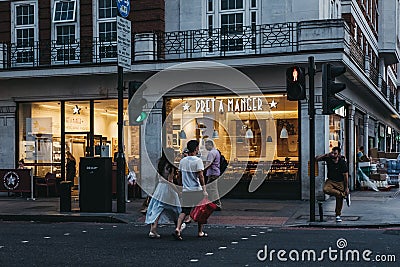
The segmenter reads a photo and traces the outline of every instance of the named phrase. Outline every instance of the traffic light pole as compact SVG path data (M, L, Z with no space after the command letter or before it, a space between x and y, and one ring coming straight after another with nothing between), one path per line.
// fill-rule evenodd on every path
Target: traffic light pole
M125 185L126 187L125 178L125 159L123 149L123 92L124 86L123 67L118 66L118 143L117 166L117 179L116 183L117 187L116 189L117 197L117 213L126 213L125 192Z
M316 200L315 193L315 101L314 82L315 70L314 57L308 57L309 63L308 71L309 77L309 120L310 118L309 125L309 143L310 165L310 222L315 222L315 204Z

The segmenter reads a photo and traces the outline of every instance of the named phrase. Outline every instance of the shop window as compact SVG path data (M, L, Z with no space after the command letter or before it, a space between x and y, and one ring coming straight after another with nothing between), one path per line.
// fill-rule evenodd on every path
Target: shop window
M36 102L32 103L23 103L19 105L19 130L18 134L19 144L19 158L24 159L26 167L33 169L33 175L44 177L47 172L56 173L57 177L60 177L61 159L61 144L60 111L61 111L59 102Z
M216 146L231 164L226 173L227 179L235 173L235 168L246 169L243 180L250 179L259 164L266 180L279 180L298 181L299 152L298 111L297 102L289 101L282 95L266 95L260 98L260 110L248 113L246 103L247 97L225 96L169 99L165 101L166 118L164 124L163 136L165 146L174 148L177 158L174 160L179 161L179 156L190 139L197 139L200 143L200 156L205 159L207 152L202 144L204 140L215 136L214 141ZM284 126L287 131L287 138L280 138L280 132ZM185 131L186 139L180 138L180 131ZM227 107L219 109L221 102ZM248 99L259 99L252 96Z

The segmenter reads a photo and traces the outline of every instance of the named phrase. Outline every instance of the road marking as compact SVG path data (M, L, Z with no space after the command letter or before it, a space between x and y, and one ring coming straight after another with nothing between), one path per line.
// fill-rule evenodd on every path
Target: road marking
M44 238L44 239L48 239L52 238L47 236L45 237Z
M101 227L100 230L101 230L105 229Z
M232 241L231 244L238 244L238 242L236 241Z
M71 234L69 233L65 233L64 236L69 236Z
M253 234L252 233L251 237L257 237L257 235Z
M87 231L85 230L83 230L82 233L87 233Z
M0 250L2 248L4 248L4 246L0 246Z
M24 243L28 243L30 241L25 241L27 240L23 241L20 242Z
M273 230L272 229L268 229L267 232L272 232Z
M240 239L244 240L248 240L248 238L247 237L243 237Z
M217 249L223 250L221 249L226 249L228 247L222 246Z
M117 228L117 226L113 225L113 228Z
M200 260L196 259L191 259L190 262L198 262Z
M263 231L258 232L261 234L265 234L265 232Z
M210 256L214 254L215 253L209 252L204 255L209 256Z

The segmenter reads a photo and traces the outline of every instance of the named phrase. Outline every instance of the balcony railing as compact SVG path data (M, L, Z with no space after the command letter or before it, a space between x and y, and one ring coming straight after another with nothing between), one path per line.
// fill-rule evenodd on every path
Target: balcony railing
M268 55L288 53L310 53L323 50L341 50L348 55L354 64L358 66L392 105L398 104L389 93L388 86L379 73L379 69L374 68L356 40L351 36L348 28L343 20L317 20L309 21L256 25L249 27L230 27L168 32L160 32L135 34L132 44L132 63L145 60L150 61L160 61L178 59L184 59L254 55ZM54 40L41 40L32 44L18 45L11 43L0 43L0 69L13 69L23 67L65 66L67 65L117 63L117 40L107 41L96 38L89 38L83 37L79 39L61 42Z
M233 29L223 28L218 28L158 33L154 35L157 42L157 50L154 56L159 59L186 58L192 58L216 56L222 56L237 55L238 53L253 54L265 54L277 52L276 48L287 48L278 51L285 52L292 52L296 51L296 23L280 23L274 24L257 25L252 27L237 27Z
M94 64L108 62L116 62L117 58L117 45L116 41L103 41L98 38L91 39L71 40L67 42L61 42L54 40L37 41L31 44L17 45L13 43L9 44L0 44L0 68L7 69L23 67L32 67L56 65L87 64L86 63Z

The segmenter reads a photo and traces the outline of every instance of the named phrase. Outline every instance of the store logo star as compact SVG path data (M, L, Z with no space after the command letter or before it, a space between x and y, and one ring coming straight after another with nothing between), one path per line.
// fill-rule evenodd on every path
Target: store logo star
M190 111L190 110L191 104L190 106L188 102L186 102L183 106L183 111Z
M80 114L81 107L80 109L76 104L75 107L73 109L73 114Z
M271 110L273 108L277 108L277 106L278 102L277 102L273 99L271 103L269 103Z

